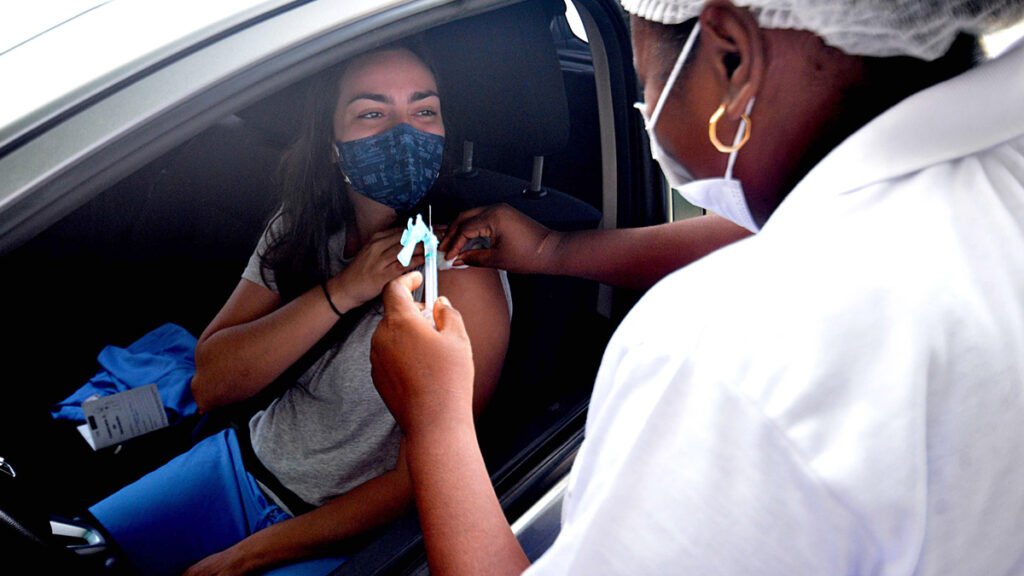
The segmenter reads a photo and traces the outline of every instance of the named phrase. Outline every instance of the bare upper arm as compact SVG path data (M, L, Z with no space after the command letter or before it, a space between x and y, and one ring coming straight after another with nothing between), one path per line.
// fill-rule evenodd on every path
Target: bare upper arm
M198 341L198 346L202 346L209 337L222 329L239 325L262 317L276 310L281 305L281 299L279 295L266 287L242 278L234 290L220 310L203 332Z
M475 374L474 383L474 414L478 416L491 398L501 374L509 340L510 328L510 316L504 290L497 270L483 268L443 271L438 274L439 294L447 297L462 316L472 345Z

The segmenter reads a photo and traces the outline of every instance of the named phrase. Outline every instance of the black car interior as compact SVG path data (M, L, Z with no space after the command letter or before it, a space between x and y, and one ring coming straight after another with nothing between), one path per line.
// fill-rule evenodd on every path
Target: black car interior
M166 461L227 420L196 416L112 448L92 451L69 423L53 421L48 410L88 380L97 371L96 356L107 345L126 346L162 323L175 322L197 337L231 293L279 197L274 182L276 166L300 111L303 83L298 83L242 109L139 169L21 247L0 257L5 279L0 293L13 314L5 317L7 387L0 408L0 455L18 467L18 476L0 484L0 541L31 541L46 530L26 507L41 509L54 516L77 517L90 504ZM459 160L451 180L460 209L505 201L554 229L593 229L601 224L601 156L594 74L585 44L568 33L562 1L535 0L445 24L421 33L439 77L451 146ZM479 432L492 477L500 483L531 457L546 436L582 415L604 346L616 321L597 313L597 284L576 278L510 275L513 302L512 339L499 389ZM415 520L400 521L398 535L369 546L367 555L393 553L395 547L413 546ZM358 570L357 562L338 573Z

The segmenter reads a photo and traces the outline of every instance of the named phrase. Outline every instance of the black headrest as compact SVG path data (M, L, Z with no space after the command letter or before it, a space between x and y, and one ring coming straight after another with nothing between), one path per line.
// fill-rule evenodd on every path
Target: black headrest
M544 0L534 0L450 23L425 33L441 86L443 107L446 119L464 139L493 145L511 153L527 155L548 155L563 149L569 139L569 121L568 108L559 60L550 27L555 11L564 8L564 3Z
M550 0L531 1L449 23L425 32L422 39L439 81L445 118L455 133L465 139L494 146L505 152L527 156L553 154L566 146L569 135L569 115L560 64L549 26L556 10L564 10L564 4ZM297 135L305 94L314 78L310 78L292 85L237 113L249 125L282 145L290 143Z

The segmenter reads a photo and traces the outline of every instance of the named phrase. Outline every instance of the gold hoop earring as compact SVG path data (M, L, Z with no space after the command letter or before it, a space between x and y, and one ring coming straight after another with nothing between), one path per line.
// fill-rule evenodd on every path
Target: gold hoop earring
M717 136L717 123L723 115L725 110L725 104L721 104L712 115L709 120L709 125L708 129L710 142L719 152L726 153L736 152L744 146L749 139L751 130L751 121L749 117L745 112L740 115L745 127L740 142L731 146L727 146L722 143Z

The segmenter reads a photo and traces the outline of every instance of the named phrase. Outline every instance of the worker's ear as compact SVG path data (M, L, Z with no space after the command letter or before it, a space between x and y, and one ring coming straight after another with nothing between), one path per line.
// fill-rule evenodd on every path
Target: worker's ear
M700 16L701 29L699 42L703 51L709 53L717 81L728 87L721 101L726 106L724 118L737 121L751 99L757 95L761 85L766 59L763 31L749 10L737 7L727 0L708 0Z

